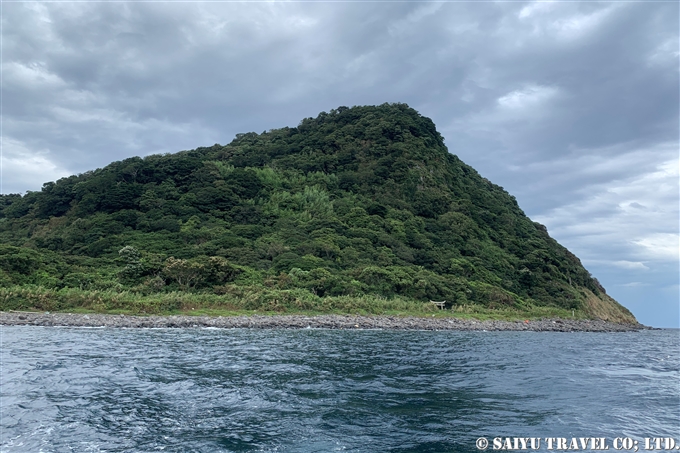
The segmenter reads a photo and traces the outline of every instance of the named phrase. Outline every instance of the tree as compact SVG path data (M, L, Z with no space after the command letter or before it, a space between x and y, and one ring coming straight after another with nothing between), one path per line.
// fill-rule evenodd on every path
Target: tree
M169 257L164 263L163 272L165 276L174 280L184 289L189 289L195 286L203 280L203 275L205 271L205 266L202 264L192 260L177 259L173 257Z
M134 247L130 246L126 246L119 250L118 254L126 264L125 267L120 274L124 279L132 279L137 278L141 275L143 268L141 261L141 253Z

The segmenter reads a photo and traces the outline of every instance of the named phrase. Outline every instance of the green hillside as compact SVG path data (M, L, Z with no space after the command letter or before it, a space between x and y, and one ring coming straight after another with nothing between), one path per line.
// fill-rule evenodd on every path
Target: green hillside
M293 311L297 310L386 312L393 311L425 312L432 307L428 300L443 300L460 311L536 312L542 308L633 323L633 315L610 298L575 256L549 236L545 227L528 219L512 196L448 152L433 122L402 103L343 108L302 120L297 127L238 135L230 144L115 162L106 167L44 184L42 191L0 196L0 304L2 309L65 309L78 307L101 310L164 311L207 307L240 310Z

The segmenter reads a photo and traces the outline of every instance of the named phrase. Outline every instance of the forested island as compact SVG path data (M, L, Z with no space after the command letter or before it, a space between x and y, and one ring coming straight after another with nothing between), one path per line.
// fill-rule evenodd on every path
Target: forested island
M128 158L99 169L45 183L40 191L0 196L0 310L28 310L156 314L333 313L446 316L504 319L562 317L636 323L632 314L611 298L575 255L552 239L544 226L530 220L506 191L484 178L448 151L433 122L403 103L376 106L342 107L302 120L297 127L239 134L231 143L170 154ZM445 301L443 311L429 301Z

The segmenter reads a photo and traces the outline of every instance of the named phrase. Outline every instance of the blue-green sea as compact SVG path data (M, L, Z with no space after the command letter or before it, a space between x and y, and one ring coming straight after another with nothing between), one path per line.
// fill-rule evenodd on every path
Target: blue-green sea
M473 452L478 438L511 437L605 437L610 444L616 438L672 437L680 442L680 337L678 329L619 333L478 332L201 329L113 329L0 326L1 348L0 405L0 452Z

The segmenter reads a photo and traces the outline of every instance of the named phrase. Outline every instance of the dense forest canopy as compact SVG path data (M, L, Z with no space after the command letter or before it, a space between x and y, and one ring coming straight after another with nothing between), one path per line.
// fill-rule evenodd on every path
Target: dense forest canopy
M449 153L433 122L404 104L384 104L379 106L341 107L301 121L297 127L237 135L231 143L170 154L125 159L96 170L46 183L38 193L0 195L0 286L27 285L41 288L122 291L142 294L184 292L234 293L245 288L303 293L316 297L376 295L384 298L401 297L417 301L446 300L449 305L476 304L492 307L543 305L582 310L591 295L614 303L574 255L550 237L545 227L528 219L513 197Z

